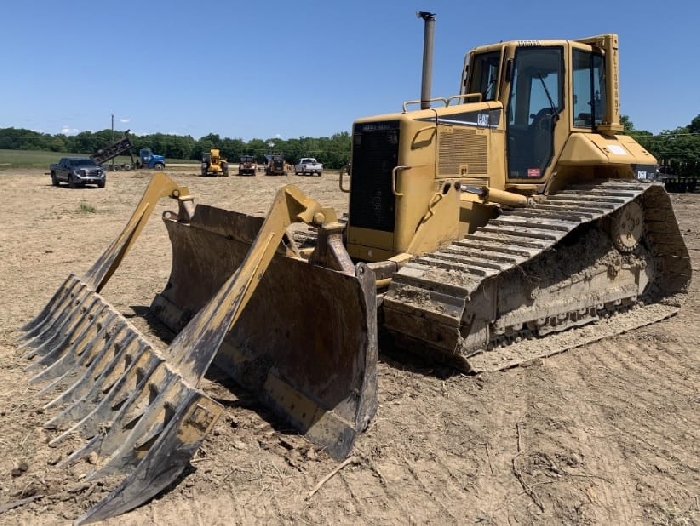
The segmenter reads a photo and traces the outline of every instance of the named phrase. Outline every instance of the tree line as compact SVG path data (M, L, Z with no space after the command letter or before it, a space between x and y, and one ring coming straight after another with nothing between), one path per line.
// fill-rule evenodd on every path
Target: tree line
M259 163L264 162L266 153L282 153L288 162L295 162L302 157L314 157L330 169L338 169L350 162L351 138L349 132L341 132L328 137L305 137L286 139L277 138L244 140L236 138L221 137L217 134L209 134L196 140L192 137L158 133L141 136L131 136L135 151L147 147L169 159L198 160L212 148L219 148L222 156L235 163L242 154L254 155ZM626 134L633 136L640 144L653 154L668 173L695 171L700 164L700 113L687 125L655 134L642 130L637 130L629 116L624 115L620 118ZM72 136L60 134L53 135L24 129L0 128L0 149L37 150L62 153L90 154L112 143L112 136L117 140L124 134L120 131L103 130L95 132L85 131Z
M168 159L185 160L200 160L204 152L209 152L211 148L219 148L222 156L235 163L243 154L252 155L261 163L265 160L265 154L278 153L283 154L288 162L294 162L303 157L314 157L326 167L330 169L338 169L346 165L350 161L351 140L349 132L341 132L328 137L306 137L286 139L274 138L265 140L255 138L247 141L210 134L198 139L192 137L158 133L140 136L130 135L135 152L142 148L150 148L155 153L163 155ZM124 132L108 129L96 132L84 131L72 136L60 134L53 135L20 128L0 128L0 149L52 151L58 153L91 154L100 149L123 137Z
M644 130L637 130L629 117L624 115L620 118L626 134L630 135L646 149L656 157L664 173L679 175L699 175L700 163L700 113L686 126L682 126L672 130L665 130L656 135Z

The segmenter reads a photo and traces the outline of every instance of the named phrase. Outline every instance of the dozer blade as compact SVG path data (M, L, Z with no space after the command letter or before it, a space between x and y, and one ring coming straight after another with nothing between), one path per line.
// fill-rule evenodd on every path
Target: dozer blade
M337 458L348 456L356 434L365 429L377 408L376 384L377 342L375 278L372 271L363 264L353 265L342 246L340 228L329 224L319 227L318 243L310 262L296 256L293 242L287 237L284 250L278 251L238 321L226 337L214 362L240 385L250 390L309 439ZM151 309L155 316L177 333L219 288L223 281L241 265L262 224L262 219L198 204L191 218L187 223L167 213L164 218L172 244L172 273L165 289L154 300Z
M228 274L164 352L158 351L98 293L121 261L151 213L158 199L167 195L178 199L181 220L189 222L194 206L186 188L180 188L161 173L154 178L124 231L81 279L71 275L36 318L24 326L23 345L36 362L30 368L39 370L31 380L45 384L42 393L62 391L46 408L63 408L44 426L61 432L50 444L57 447L73 436L87 441L60 464L71 464L86 457L96 466L87 479L118 475L127 476L111 494L77 520L78 524L102 520L137 507L171 484L180 474L220 416L222 407L196 388L217 352L225 335L235 324L264 274L291 221L323 221L330 213L293 188L284 188L279 192L269 216L238 268ZM358 404L356 409L371 417L376 406L376 379L363 378L363 383L355 394L369 405ZM372 272L359 266L359 278L349 277L348 287L363 293L374 285ZM345 436L346 428L329 429L329 438L348 446L353 442ZM337 418L321 412L314 416L334 423L348 414L339 409ZM363 360L368 349L373 349L376 363L376 346L366 345L357 351Z

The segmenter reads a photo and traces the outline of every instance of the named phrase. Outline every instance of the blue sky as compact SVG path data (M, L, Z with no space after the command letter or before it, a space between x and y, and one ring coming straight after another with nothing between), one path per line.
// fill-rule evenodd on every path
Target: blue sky
M161 132L200 137L211 132L232 138L317 137L350 130L354 118L399 111L403 101L420 98L423 22L414 15L417 10L433 11L437 15L432 89L433 97L457 94L464 55L472 47L501 40L578 38L608 32L620 34L621 112L630 116L637 128L657 132L686 125L700 112L700 64L696 34L700 12L700 3L695 0L580 2L558 0L479 2L464 0L286 1L182 0L108 1L95 0L5 0L0 8L0 52L4 72L0 86L0 128L15 126L52 134L109 129L113 113L117 130L129 129L138 134Z

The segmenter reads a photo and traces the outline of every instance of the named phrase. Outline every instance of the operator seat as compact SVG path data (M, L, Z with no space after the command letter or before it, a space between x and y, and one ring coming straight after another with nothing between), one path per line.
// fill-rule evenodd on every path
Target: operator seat
M544 173L546 167L551 159L553 152L554 125L558 117L556 109L549 107L540 109L534 116L530 128L530 135L532 138L532 146L534 166L540 169L540 173Z

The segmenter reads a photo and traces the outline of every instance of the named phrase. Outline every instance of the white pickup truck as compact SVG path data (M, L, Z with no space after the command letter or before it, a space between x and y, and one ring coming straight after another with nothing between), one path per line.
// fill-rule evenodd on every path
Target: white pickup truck
M299 162L295 166L295 174L298 175L307 175L305 174L320 176L322 175L323 165L314 158L301 158Z

